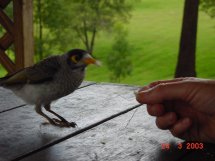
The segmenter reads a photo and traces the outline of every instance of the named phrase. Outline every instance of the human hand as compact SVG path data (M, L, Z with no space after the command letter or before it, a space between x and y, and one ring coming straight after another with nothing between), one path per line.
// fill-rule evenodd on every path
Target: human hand
M149 114L156 117L156 124L158 128L163 129L169 129L171 133L175 136L188 141L194 141L215 143L215 81L211 80L195 78L176 78L178 79L160 81L154 82L148 85L139 90L136 96L137 101L143 104L147 104L147 110Z

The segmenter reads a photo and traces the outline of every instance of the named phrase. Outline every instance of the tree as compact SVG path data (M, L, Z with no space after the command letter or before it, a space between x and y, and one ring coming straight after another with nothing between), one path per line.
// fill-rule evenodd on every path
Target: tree
M116 22L120 21L123 22L127 22L129 16L129 12L131 9L131 5L125 0L65 0L45 0L47 1L39 0L34 0L35 11L34 13L35 39L35 43L36 47L37 59L39 60L51 53L58 51L60 52L65 51L71 48L71 46L80 42L81 42L90 53L92 53L95 44L95 40L98 33L105 30L110 31Z
M199 1L201 2L201 9L207 13L207 14L213 18L215 17L215 0L203 0Z
M195 65L195 60L196 40L197 30L198 14L198 10L199 0L185 0L184 10L184 14L182 28L181 36L179 53L178 58L177 66L176 68L175 77L184 77L191 76L195 77L196 76Z
M35 43L36 47L35 47L38 60L39 60L51 53L64 51L71 47L71 43L73 43L73 38L71 30L68 29L71 22L71 21L68 20L71 19L69 10L67 10L67 1L69 0L47 0L45 1L41 0L34 0L34 7L35 5L34 15L35 39Z
M96 36L99 31L103 31L106 30L110 31L117 22L126 22L129 16L129 12L131 9L131 7L126 0L75 0L71 0L72 4L70 10L70 12L71 10L73 15L71 17L72 20L71 27L76 33L81 41L85 46L87 50L91 53L93 52L95 41Z
M120 82L120 79L126 77L126 76L131 74L132 70L132 66L131 55L132 51L131 46L128 41L127 38L127 31L120 25L116 27L116 29L117 31L114 38L114 42L113 42L111 54L108 55L107 60L107 65L109 70L111 71L110 80L116 82Z
M35 13L34 17L35 23L34 27L36 28L36 32L35 43L36 44L35 47L36 52L39 56L40 61L43 57L43 26L42 19L43 21L42 16L42 1L40 0L36 0L38 1L34 1L35 5L35 10L34 14Z

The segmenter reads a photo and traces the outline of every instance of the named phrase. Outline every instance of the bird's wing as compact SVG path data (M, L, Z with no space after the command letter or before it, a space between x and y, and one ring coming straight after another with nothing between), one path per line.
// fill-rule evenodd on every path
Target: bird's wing
M60 64L58 60L58 56L55 56L45 59L37 64L33 65L33 66L25 68L15 73L0 79L0 85L5 86L15 85L20 84L27 84L25 83L31 84L42 83L46 81L52 80L55 74L56 74L60 67Z

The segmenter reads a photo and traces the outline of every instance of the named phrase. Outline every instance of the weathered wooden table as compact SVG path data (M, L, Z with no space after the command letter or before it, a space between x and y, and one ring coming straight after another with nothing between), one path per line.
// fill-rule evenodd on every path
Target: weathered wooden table
M133 91L138 89L138 87L125 85L84 82L79 89L72 94L60 99L53 104L53 109L70 121L74 121L78 124L78 128L61 128L48 125L42 125L44 120L34 111L34 107L26 104L12 93L6 89L0 88L0 161L16 160L29 161L102 161L137 161L170 160L183 161L200 160L204 161L211 160L215 160L215 149L213 145L205 144L203 149L187 150L184 142L182 149L177 148L183 141L174 137L167 131L160 130L155 126L154 119L147 114L145 106L137 103L134 96Z

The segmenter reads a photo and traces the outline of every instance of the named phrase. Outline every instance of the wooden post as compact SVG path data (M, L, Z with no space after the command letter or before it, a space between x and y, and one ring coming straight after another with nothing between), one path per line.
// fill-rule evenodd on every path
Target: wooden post
M25 67L29 66L33 64L33 54L34 50L33 46L33 1L31 0L13 0L14 18L14 39L15 53L16 57L15 58L16 70L18 70L24 67Z
M29 66L33 64L33 55L34 51L33 40L33 0L0 0L0 24L5 28L6 32L0 39L0 62L10 74L22 68ZM12 61L7 55L5 51L9 48L12 44L14 44L15 52L15 62ZM4 11L4 10L10 2L13 2L13 20L10 19Z
M197 30L198 16L198 10L199 0L185 0L184 13L182 28L180 46L178 60L178 61L176 69L175 77L181 77L196 76L195 65L195 58Z

